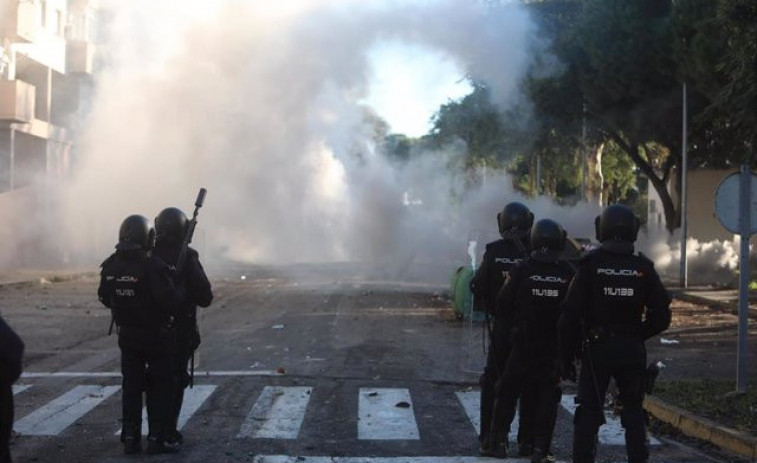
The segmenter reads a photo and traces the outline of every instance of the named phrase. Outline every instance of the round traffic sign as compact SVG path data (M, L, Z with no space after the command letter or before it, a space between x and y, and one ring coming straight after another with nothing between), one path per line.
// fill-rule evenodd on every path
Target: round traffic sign
M739 225L740 205L739 192L740 188L741 172L736 172L727 176L721 181L716 190L714 203L716 215L721 225L729 231L736 234L742 233ZM757 175L750 173L750 202L749 207L751 223L750 230L751 234L757 233Z

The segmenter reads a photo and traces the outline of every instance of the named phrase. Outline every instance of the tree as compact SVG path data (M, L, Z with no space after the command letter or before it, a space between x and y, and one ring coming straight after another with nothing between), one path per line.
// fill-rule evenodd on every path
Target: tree
M730 115L733 129L742 145L748 160L754 161L757 147L757 3L752 0L721 0L718 2L717 19L727 37L727 47L721 65L728 75L728 80L714 100L713 106Z

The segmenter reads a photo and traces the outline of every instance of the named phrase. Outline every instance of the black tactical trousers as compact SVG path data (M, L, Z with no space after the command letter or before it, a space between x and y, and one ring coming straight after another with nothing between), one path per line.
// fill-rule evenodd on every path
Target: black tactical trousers
M492 419L495 403L497 397L496 390L497 381L504 372L511 350L509 346L496 347L497 343L493 340L490 344L484 371L480 378L480 430L479 441L484 442L492 427ZM535 391L528 390L520 397L519 408L519 427L517 439L519 444L533 445L532 421L533 410L539 405ZM499 429L504 433L509 433L512 418L507 423L507 429ZM513 413L514 415L516 405L512 404Z
M492 432L503 429L509 429L514 417L516 403L519 397L527 397L536 398L525 411L521 405L521 420L527 417L522 413L528 413L529 432L531 437L530 444L546 453L550 451L557 411L561 395L559 372L555 355L545 357L532 355L521 346L515 346L512 351L506 364L504 372L497 383L492 422Z
M0 380L0 463L11 463L10 447L9 449L14 418L14 410L12 384L8 382Z
M196 346L195 338L196 328L193 320L191 325L183 325L177 326L177 340L175 353L171 358L172 368L171 397L169 408L169 420L168 425L171 431L178 430L178 421L182 406L185 388L189 386L190 380L190 376L187 370L189 362Z
M119 337L119 346L121 350L122 392L122 413L123 421L122 438L129 436L140 438L141 431L143 396L144 392L147 411L149 431L148 436L157 440L163 440L168 431L169 405L172 378L171 369L171 350L167 348L167 341L161 333L156 331L151 335L122 328Z
M604 401L610 378L614 378L619 390L619 399L622 405L621 422L625 430L626 449L629 463L647 463L649 455L646 440L646 417L643 407L646 353L643 341L628 337L614 337L600 341L586 349L582 357L581 369L578 381L577 409L574 419L573 458L574 463L594 463L596 454L596 439L599 427L604 421Z

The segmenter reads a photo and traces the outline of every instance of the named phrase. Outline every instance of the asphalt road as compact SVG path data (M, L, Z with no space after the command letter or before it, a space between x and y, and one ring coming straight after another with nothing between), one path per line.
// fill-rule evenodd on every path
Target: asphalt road
M124 456L116 433L120 427L120 393L119 356L115 336L107 336L110 315L95 299L97 280L93 275L57 282L38 282L0 287L3 316L19 331L27 345L25 375L16 386L16 436L11 449L16 462L122 462L138 460L188 462L326 463L462 463L494 460L477 457L477 378L483 363L481 326L458 320L451 311L446 281L437 277L429 279L424 268L407 269L399 278L365 266L341 265L276 267L228 266L208 267L216 296L212 306L201 311L202 344L198 352L194 389L189 390L181 422L186 441L180 454L167 456ZM706 456L675 442L653 438L652 462L682 463L710 461ZM572 426L571 388L567 386L556 429L554 452L560 461L569 461ZM618 419L612 418L601 434L598 463L626 461Z

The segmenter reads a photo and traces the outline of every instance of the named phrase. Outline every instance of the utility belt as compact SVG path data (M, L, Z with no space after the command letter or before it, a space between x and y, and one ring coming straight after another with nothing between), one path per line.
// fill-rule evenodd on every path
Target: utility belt
M633 333L627 332L620 332L604 326L593 326L587 330L583 343L587 347L595 345L607 340L618 338L638 338L639 336Z

